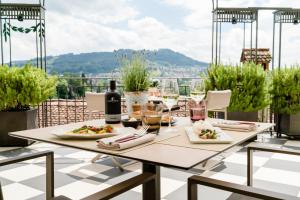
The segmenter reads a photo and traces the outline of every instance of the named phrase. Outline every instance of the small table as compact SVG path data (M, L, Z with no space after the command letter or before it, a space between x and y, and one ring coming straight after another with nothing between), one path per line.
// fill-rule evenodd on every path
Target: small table
M160 200L160 166L185 170L189 170L197 165L206 161L230 148L254 137L258 134L273 127L275 124L265 123L257 123L258 127L256 131L248 132L224 131L233 138L233 142L229 144L191 144L188 139L185 133L184 127L192 125L188 117L179 117L176 126L172 127L174 130L174 136L164 138L164 127L161 128L160 135L158 136L156 141L125 150L121 151L113 151L101 149L96 146L96 142L92 140L63 140L55 137L51 132L52 132L60 128L73 130L74 126L82 125L86 124L87 122L83 122L58 126L15 132L10 133L11 136L25 139L45 142L73 148L75 148L98 153L105 154L138 161L142 163L143 173L153 173L155 176L155 181L151 181L143 184L143 200ZM97 125L104 124L104 120L94 120L87 123ZM208 119L213 121L216 119Z

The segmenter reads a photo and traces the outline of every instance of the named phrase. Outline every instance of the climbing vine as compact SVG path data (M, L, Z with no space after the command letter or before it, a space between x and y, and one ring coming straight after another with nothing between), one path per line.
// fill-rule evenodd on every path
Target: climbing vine
M13 25L8 22L5 22L3 25L3 33L5 42L7 42L8 39L11 35L11 31L22 33L29 34L27 33L34 32L38 32L39 37L45 37L45 24L43 23L39 23L34 26L28 27L18 27Z

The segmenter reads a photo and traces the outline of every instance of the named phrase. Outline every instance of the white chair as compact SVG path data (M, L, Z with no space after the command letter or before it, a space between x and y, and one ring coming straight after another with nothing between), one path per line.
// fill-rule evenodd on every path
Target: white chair
M87 109L89 112L89 121L91 118L93 113L96 112L105 113L105 93L100 93L86 92L85 94L85 98L87 105ZM111 156L111 158L114 164L122 171L124 171L124 169L120 163L115 157ZM94 163L102 157L105 156L106 158L106 155L98 154L98 155L94 157L91 161L93 163Z
M89 112L89 117L88 119L90 120L92 116L92 114L96 112L103 113L105 112L105 93L100 93L86 92L85 95L85 97L87 105L87 109Z
M230 103L231 93L232 93L231 90L223 90L221 91L209 91L207 92L206 103L206 112L208 113L209 111L218 112L223 112L225 120L227 119L227 107L228 107Z

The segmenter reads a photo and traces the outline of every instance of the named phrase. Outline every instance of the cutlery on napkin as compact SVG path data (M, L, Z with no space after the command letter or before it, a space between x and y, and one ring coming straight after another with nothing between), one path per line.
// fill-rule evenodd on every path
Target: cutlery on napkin
M253 122L235 122L223 120L221 121L212 123L212 124L214 127L218 127L224 130L235 131L248 132L256 130L257 127L255 123Z
M131 134L127 134L111 137L109 138L105 138L97 140L97 146L100 148L111 150L121 150L133 147L142 144L153 141L155 139L156 135L157 134L152 134L138 135L133 133Z

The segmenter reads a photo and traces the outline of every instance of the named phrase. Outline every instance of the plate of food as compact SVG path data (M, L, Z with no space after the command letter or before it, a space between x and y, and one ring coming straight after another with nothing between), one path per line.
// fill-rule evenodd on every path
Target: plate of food
M85 125L81 126L72 130L68 129L60 129L54 130L53 129L52 134L62 139L97 139L114 136L118 134L118 133L112 125L93 126L91 125Z
M162 116L161 122L161 126L169 126L169 122L170 118L169 120L170 116L169 115L166 115ZM174 117L171 116L171 125L174 125L177 121Z
M213 127L209 122L203 121L199 121L195 123L194 123L192 127L186 127L185 130L188 137L191 143L198 144L223 144L230 143L233 141L231 137L220 129L221 128Z

